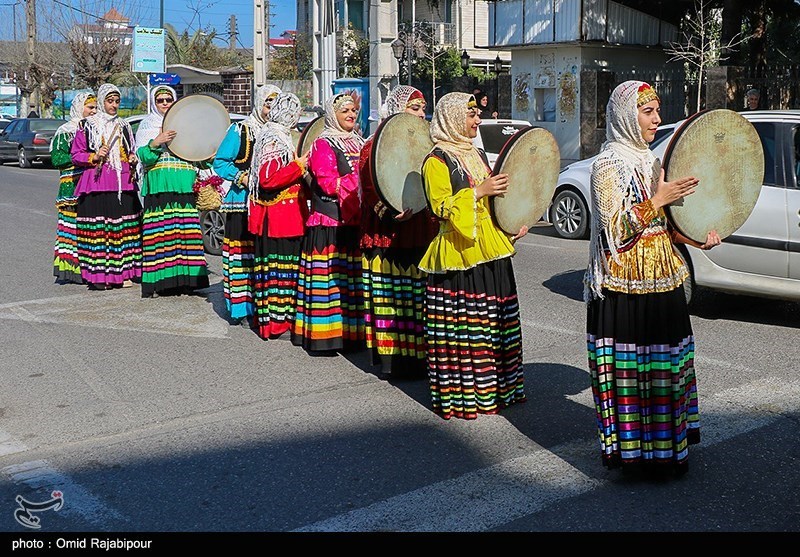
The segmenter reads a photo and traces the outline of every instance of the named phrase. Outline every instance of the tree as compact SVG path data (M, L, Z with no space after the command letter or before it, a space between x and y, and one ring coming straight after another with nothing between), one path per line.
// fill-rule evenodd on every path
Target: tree
M220 48L213 43L217 35L214 29L197 30L190 36L187 30L179 34L171 24L165 24L166 36L166 56L168 64L183 64L208 69L239 64L239 57L234 50Z
M341 53L340 58L343 63L342 71L339 72L342 77L365 77L369 75L369 42L368 38L353 29L352 23L348 23L348 28L342 32L337 47L337 52Z
M683 61L691 73L696 73L698 84L702 84L703 77L709 67L715 66L721 61L728 58L722 52L729 52L749 39L740 32L735 35L726 43L720 41L721 21L719 10L711 9L709 0L695 0L695 12L686 16L681 25L683 38L683 43L671 42L665 52L672 56L668 61ZM696 111L701 109L701 97L702 87L698 86L697 90Z

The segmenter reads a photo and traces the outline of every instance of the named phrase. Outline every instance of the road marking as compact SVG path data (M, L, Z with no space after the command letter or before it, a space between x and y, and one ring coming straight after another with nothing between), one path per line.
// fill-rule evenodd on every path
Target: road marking
M550 504L602 487L609 482L588 477L581 470L601 470L596 442L576 441L541 450L440 482L299 528L297 532L429 531L436 532L486 531L540 511ZM777 379L766 378L706 397L700 394L701 429L702 443L689 449L691 454L742 434L765 426L800 409L800 382L788 383Z
M15 439L10 434L0 429L0 457L27 451L28 447Z
M57 513L69 516L75 514L92 523L101 526L107 526L110 520L127 520L122 514L102 502L85 488L54 468L45 460L35 460L5 467L0 471L9 477L14 483L23 484L31 488L44 490L49 493L55 490L62 491L64 499L64 507Z

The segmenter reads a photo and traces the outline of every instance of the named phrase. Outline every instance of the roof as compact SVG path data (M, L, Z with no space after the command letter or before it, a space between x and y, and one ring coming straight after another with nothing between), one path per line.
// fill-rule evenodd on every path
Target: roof
M112 6L104 15L102 19L109 21L118 22L129 22L131 19L124 16Z

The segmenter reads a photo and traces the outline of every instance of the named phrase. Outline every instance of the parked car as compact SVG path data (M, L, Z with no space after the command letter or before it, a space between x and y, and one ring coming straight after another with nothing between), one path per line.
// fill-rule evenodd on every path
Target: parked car
M740 113L752 123L760 137L765 157L765 175L758 200L749 217L739 229L723 240L722 245L706 251L683 245L678 246L690 269L691 277L685 284L687 300L691 302L698 287L745 295L800 301L800 257L797 247L800 243L800 110L784 111L754 111ZM586 208L581 222L589 217L589 170L592 158L572 165L562 173L559 183L561 187L564 175L568 175L570 185ZM549 214L557 232L564 237L578 237L572 232L582 229L583 224L566 229L559 207L558 190ZM654 154L662 160L672 134L680 122L662 128L666 133L651 145Z
M67 120L43 118L20 118L12 121L0 132L0 164L9 161L17 161L21 168L30 168L33 162L38 162L49 165L51 161L50 152L50 144L55 132Z
M503 119L487 119L481 121L478 127L478 134L472 143L477 147L481 148L485 151L491 167L493 167L503 146L516 132L532 125L525 120Z

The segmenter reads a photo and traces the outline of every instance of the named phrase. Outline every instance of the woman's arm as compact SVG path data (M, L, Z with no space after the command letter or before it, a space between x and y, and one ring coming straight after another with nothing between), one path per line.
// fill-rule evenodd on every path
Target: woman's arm
M300 160L295 160L286 165L281 166L281 161L277 159L272 159L263 164L259 172L259 184L262 190L279 190L296 183L305 172L305 168Z
M230 126L216 153L213 164L214 171L222 178L229 181L233 184L241 187L247 178L247 172L236 167L234 163L240 149L241 139L238 127L235 124Z
M73 165L70 150L72 138L71 134L64 133L60 133L55 135L52 142L50 151L51 155L51 161L53 166L60 169Z
M432 156L427 158L423 166L422 172L425 191L434 215L450 222L456 232L468 239L475 240L477 236L477 205L476 190L472 188L465 188L453 194L449 170L446 164L438 158Z
M96 154L89 150L87 136L85 131L79 128L76 132L76 135L72 143L70 151L72 161L76 166L91 167L96 165L92 160Z

